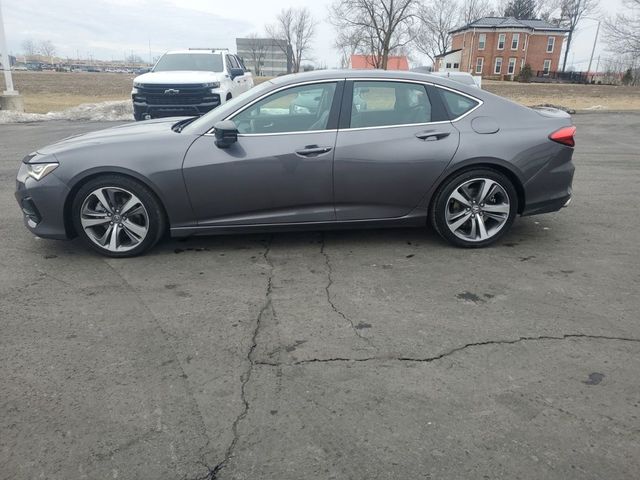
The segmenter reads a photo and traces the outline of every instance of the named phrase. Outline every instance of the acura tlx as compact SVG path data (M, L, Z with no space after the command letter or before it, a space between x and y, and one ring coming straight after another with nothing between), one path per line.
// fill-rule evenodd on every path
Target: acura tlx
M165 233L175 237L246 232L432 225L445 240L458 247L483 247L494 243L506 234L517 216L557 211L571 201L575 128L568 114L554 109L530 109L479 89L441 77L418 73L377 71L324 71L280 77L263 83L202 116L189 118L168 118L131 123L62 140L25 156L18 173L16 194L27 228L39 237L61 239L80 236L88 246L105 255L116 257L134 256L152 248Z

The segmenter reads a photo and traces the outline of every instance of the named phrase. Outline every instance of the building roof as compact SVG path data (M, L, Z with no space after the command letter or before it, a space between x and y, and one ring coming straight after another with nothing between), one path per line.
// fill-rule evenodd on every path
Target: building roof
M374 69L374 63L373 56L369 55L351 55L351 68L356 69ZM389 56L387 63L387 70L409 70L408 60L406 56Z
M522 28L531 30L554 31L562 33L569 31L566 28L558 26L541 19L517 19L513 17L484 17L449 32L451 34L470 29L489 29L518 28Z
M447 51L441 54L435 56L435 58L439 58L444 57L450 54L455 53L462 50L460 47L459 49L455 49Z

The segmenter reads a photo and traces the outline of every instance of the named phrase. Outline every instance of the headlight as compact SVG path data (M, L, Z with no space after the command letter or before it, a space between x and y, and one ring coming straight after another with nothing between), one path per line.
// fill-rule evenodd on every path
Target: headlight
M136 88L142 87L142 84L138 82L133 82L133 87Z
M27 175L38 181L43 178L57 168L60 165L57 163L38 163L36 164L26 164L27 168Z
M133 87L131 93L133 95L138 94L139 92L139 91L137 87Z
M212 90L220 87L220 82L211 82L204 84L204 87L207 88L211 88Z

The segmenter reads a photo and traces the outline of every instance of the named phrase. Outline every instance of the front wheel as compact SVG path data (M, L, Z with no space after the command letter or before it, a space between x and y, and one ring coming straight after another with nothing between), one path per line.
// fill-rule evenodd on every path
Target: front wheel
M165 229L164 213L160 203L152 192L145 186L131 178L118 175L106 175L91 180L81 187L74 199L72 206L73 223L78 234L93 249L106 256L115 257L131 257L142 253L157 243Z
M513 223L517 212L517 193L513 184L506 176L499 172L491 169L480 168L466 171L445 182L435 195L431 210L431 222L438 233L451 244L461 247L483 247L494 243L508 231Z

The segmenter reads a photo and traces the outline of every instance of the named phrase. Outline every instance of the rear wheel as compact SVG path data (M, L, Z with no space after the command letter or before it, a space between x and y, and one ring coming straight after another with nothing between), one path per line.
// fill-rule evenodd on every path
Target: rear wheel
M462 247L483 247L494 243L508 231L513 223L517 212L517 193L511 181L503 174L492 169L480 168L466 171L452 178L441 186L434 199L431 210L431 222L438 233L451 244Z
M93 249L104 255L112 257L129 257L141 254L157 243L165 229L164 211L153 193L145 186L131 178L118 175L106 175L91 180L81 187L74 199L72 206L72 211L74 226L80 237Z

